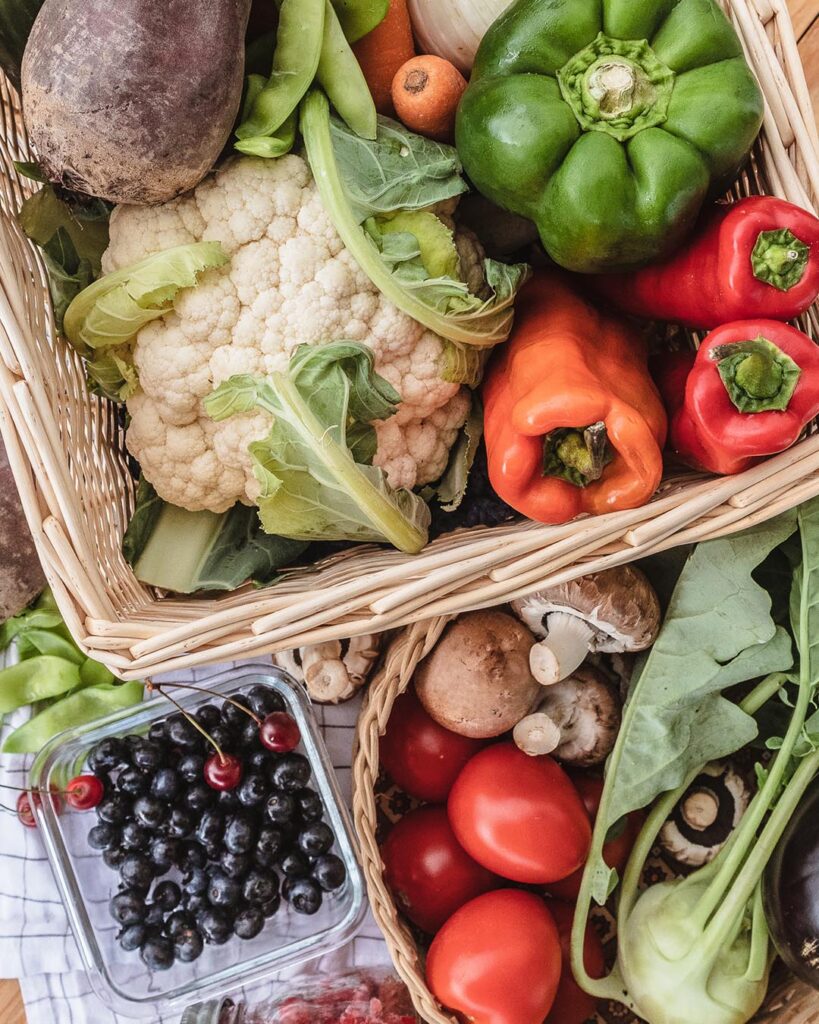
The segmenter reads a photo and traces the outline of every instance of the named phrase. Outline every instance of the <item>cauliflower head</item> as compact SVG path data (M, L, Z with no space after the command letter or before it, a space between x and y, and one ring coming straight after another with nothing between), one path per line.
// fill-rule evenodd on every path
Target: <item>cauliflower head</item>
M287 369L291 354L301 344L318 344L344 339L360 342L373 350L376 371L389 381L403 399L394 417L375 425L378 444L374 463L383 469L392 487L412 488L438 479L445 469L450 450L471 406L468 390L441 378L443 341L385 299L348 253L325 211L307 163L297 155L276 159L234 158L192 192L163 205L151 207L118 206L111 215L109 247L103 257L103 272L117 271L168 247L201 241L219 241L231 260L224 268L204 273L198 287L180 292L169 313L143 327L134 340L133 355L141 389L128 400L127 446L162 499L189 510L225 511L238 501L252 503L258 490L247 445L267 435L271 421L261 412L214 423L204 411L203 398L233 374L263 375Z

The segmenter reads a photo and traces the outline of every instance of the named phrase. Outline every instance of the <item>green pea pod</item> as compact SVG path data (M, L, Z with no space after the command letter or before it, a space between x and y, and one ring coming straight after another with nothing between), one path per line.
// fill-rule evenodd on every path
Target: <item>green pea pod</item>
M134 705L142 699L143 685L138 682L111 684L88 687L70 695L46 708L8 736L2 748L4 753L37 753L52 737L69 728L89 722L118 710Z
M385 18L389 8L389 0L332 0L335 12L346 37L352 44L373 30Z
M51 629L41 629L28 629L19 635L17 645L18 656L21 661L27 661L39 655L48 655L62 658L80 667L86 659L85 655L79 650L73 642Z
M51 655L41 655L17 664L0 671L0 714L4 714L24 705L31 704L43 699L59 696L80 685L80 672L77 665L62 658Z
M351 130L362 138L374 140L377 134L377 113L372 96L360 66L348 42L339 20L329 0L325 0L325 13L324 34L317 76L332 105Z
M249 118L254 104L257 98L265 87L267 80L263 74L249 74L247 78L244 102L242 109L242 123Z
M85 658L80 668L80 678L82 687L87 687L113 684L116 678L112 672L105 666L101 663L89 658Z
M325 0L284 0L281 4L276 46L271 74L265 86L254 99L249 116L238 128L236 134L239 140L271 135L280 128L297 107L316 76L322 47L325 9Z
M235 145L235 149L243 154L272 159L282 157L291 151L295 143L296 131L298 116L295 110L277 131L269 136L259 136L238 141Z

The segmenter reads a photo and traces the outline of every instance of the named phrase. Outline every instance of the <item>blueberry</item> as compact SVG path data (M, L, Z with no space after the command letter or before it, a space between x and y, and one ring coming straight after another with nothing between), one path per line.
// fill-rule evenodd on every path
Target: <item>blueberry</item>
M221 945L228 941L231 933L231 925L229 917L222 910L215 908L210 908L199 914L197 920L197 928L204 940L210 944Z
M145 920L145 925L152 934L161 930L164 922L165 913L162 907L154 902L147 904L147 914Z
M246 940L250 940L259 934L264 926L264 916L261 910L255 907L246 907L239 912L235 919L233 929L235 934L240 938Z
M221 714L218 708L211 704L205 704L196 711L194 716L198 723L209 732L220 725L222 720Z
M222 723L224 727L233 732L238 732L249 718L246 711L241 709L229 701L225 701L221 707ZM236 699L239 704L243 703L240 694Z
M261 771L266 773L271 759L271 753L265 749L253 750L246 756L247 768L256 771Z
M115 846L104 850L102 854L103 862L110 868L116 870L119 868L127 853L120 846Z
M168 916L164 924L163 931L169 938L174 939L188 929L194 927L194 921L193 917L189 912L181 910L176 910Z
M212 906L216 907L229 908L235 907L238 903L241 891L240 884L235 880L230 878L220 868L211 873L207 894L209 900Z
M114 737L109 737L98 742L91 750L88 757L88 763L93 773L105 772L117 767L125 762L126 754L126 749L122 741Z
M181 891L179 886L176 882L169 880L165 880L158 883L154 888L152 894L153 902L162 908L166 913L175 909L181 901Z
M274 825L283 825L289 823L293 817L295 812L295 803L292 797L287 794L280 792L274 792L268 799L265 806L265 812L270 823Z
M265 918L269 918L275 915L279 910L281 903L281 895L277 892L275 896L269 901L261 906L260 908Z
M141 947L147 938L147 930L143 924L137 923L128 926L122 929L118 936L119 943L121 948L126 951L133 951Z
M335 838L332 830L323 822L316 822L305 827L299 834L296 841L300 850L309 857L316 857L328 852L333 845Z
M245 807L249 808L260 804L268 794L269 784L265 776L258 772L252 772L244 777L237 790L237 797L240 804Z
M204 848L198 842L192 841L183 844L182 855L179 864L182 871L186 873L197 867L204 867L207 863L207 854Z
M128 800L121 794L115 793L110 796L106 797L96 808L97 817L99 821L110 824L119 824L126 820L129 815L130 808Z
M217 809L206 809L202 815L199 822L196 833L197 839L206 847L221 840L223 834L225 821L223 813Z
M134 816L139 823L149 830L155 830L162 824L167 814L167 805L155 797L148 795L139 796L134 802L133 807Z
M137 745L142 741L142 736L135 734L128 734L122 738L123 748L126 762L130 763L133 751Z
M147 910L144 898L140 893L130 889L125 889L113 896L109 903L110 914L120 925L127 926L142 923L146 916Z
M120 877L125 886L147 892L154 877L154 871L151 863L145 855L141 853L132 852L125 856L119 868Z
M223 724L221 724L209 730L209 733L213 742L226 752L230 752L231 748L235 745L235 732Z
M238 732L239 740L242 750L257 748L260 744L259 727L255 720L248 719Z
M194 927L188 927L174 936L174 952L177 959L185 964L194 961L201 955L204 945L202 936L198 930Z
M209 787L203 780L190 786L183 797L183 801L186 807L190 809L193 813L198 814L202 812L213 803L216 795L214 790Z
M191 835L195 827L195 818L192 812L188 809L184 807L174 807L166 823L166 828L169 835L174 838L183 839Z
M238 798L236 789L231 790L224 790L219 792L217 798L217 803L220 809L226 814L230 814L240 809L241 805Z
M154 771L162 765L164 758L163 749L160 744L149 739L143 739L140 744L135 746L132 752L132 759L135 766L144 771Z
M193 915L197 915L210 907L209 902L205 893L198 894L185 894L183 898L183 906L187 912Z
M131 797L136 797L146 792L148 788L150 780L146 774L133 766L128 766L121 771L118 776L116 782L116 788L125 795Z
M315 914L320 908L322 901L322 896L320 888L311 878L287 878L283 884L282 889L282 895L297 913L308 915Z
M247 874L251 866L251 856L247 853L235 853L225 849L221 854L219 862L222 869L231 879L241 879Z
M343 885L347 876L346 868L342 860L334 854L327 854L316 859L312 869L312 876L324 891L334 891Z
M151 782L151 794L160 799L166 801L173 801L181 789L181 780L177 772L171 768L165 767L157 770Z
M149 849L149 855L150 861L160 874L167 871L181 858L183 850L179 840L170 837L158 836L152 840Z
M262 873L258 871L252 871L245 879L242 888L242 896L247 903L254 905L262 905L267 903L277 895L279 887L278 882L278 876L274 873Z
M186 753L180 759L177 765L177 770L179 774L185 782L190 783L201 781L203 777L204 763L205 759L201 754L191 753Z
M161 720L151 724L148 733L148 738L151 742L160 744L161 746L165 741L165 720Z
M129 851L136 851L145 850L149 843L152 834L135 821L131 821L124 824L121 831L121 844L123 848Z
M209 882L209 877L204 868L198 867L185 874L183 878L183 888L184 892L192 895L206 892Z
M284 702L278 693L270 687L256 684L240 697L241 702L246 704L256 715L262 718L272 712L285 710Z
M223 841L226 849L233 853L246 853L252 849L256 841L257 836L256 829L248 815L239 813L229 818L224 833Z
M167 719L165 732L169 741L176 746L186 750L196 750L202 747L203 738L193 724L181 713L177 712Z
M297 753L290 753L280 759L273 768L270 774L271 781L276 788L286 792L292 792L300 790L309 782L311 775L311 768L308 760L304 755Z
M288 877L300 877L308 875L310 870L310 865L308 859L299 851L294 849L284 855L280 861L280 867L283 874Z
M150 936L140 950L141 959L150 970L168 970L174 963L174 947L170 940L162 936Z
M253 854L254 861L261 868L272 868L277 861L286 843L285 835L281 829L270 827L262 827Z
M106 823L100 823L91 828L88 833L88 842L90 847L97 850L108 850L113 848L119 843L121 836L120 830L113 825Z
M319 821L323 818L324 810L322 801L319 795L313 790L309 788L304 788L297 791L294 795L298 812L302 821L306 824Z

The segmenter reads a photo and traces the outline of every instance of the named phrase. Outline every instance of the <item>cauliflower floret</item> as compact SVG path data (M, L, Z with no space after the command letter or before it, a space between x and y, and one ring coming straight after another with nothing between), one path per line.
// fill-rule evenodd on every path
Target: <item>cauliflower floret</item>
M115 270L173 245L217 239L231 258L226 267L203 274L198 287L180 292L170 313L143 328L133 343L141 390L127 401L131 418L127 446L161 497L190 510L224 511L237 501L253 501L258 490L247 445L268 432L271 420L262 413L234 417L216 425L204 412L203 400L215 386L235 374L261 375L285 370L297 346L353 339L373 349L376 370L391 383L402 398L397 414L376 426L378 448L374 463L383 468L392 487L415 487L439 478L446 465L449 450L468 413L469 395L463 387L444 381L440 374L443 341L385 299L346 250L322 204L306 161L292 154L279 160L236 158L186 196L159 207L119 207L112 215L110 245L104 257L104 270Z

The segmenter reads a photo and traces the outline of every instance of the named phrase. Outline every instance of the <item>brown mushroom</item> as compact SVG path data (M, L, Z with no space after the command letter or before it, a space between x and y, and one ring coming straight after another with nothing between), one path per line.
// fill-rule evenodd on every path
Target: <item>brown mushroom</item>
M329 641L275 654L274 663L289 673L298 681L304 684L312 701L319 703L338 703L350 699L366 682L380 652L382 634L367 634L344 640Z
M658 598L645 575L634 566L625 565L576 578L560 585L544 589L512 603L513 610L536 635L543 638L531 651L530 666L534 677L544 685L552 685L574 672L590 652L632 652L645 649L653 643L659 629L661 614Z
M518 747L531 756L551 753L559 760L577 767L588 767L601 764L613 748L621 722L621 704L616 686L592 665L584 665L574 671L570 677L546 689L542 700L534 712L521 720L514 728L513 738Z
M513 616L497 609L465 613L449 626L433 650L416 670L414 678L417 696L430 716L441 725L458 734L474 738L490 738L506 732L531 710L542 691L529 669L529 652L534 641L532 634Z
M745 778L729 763L715 762L706 766L690 786L660 831L659 845L678 862L697 867L710 862L723 847L748 807L751 793Z

